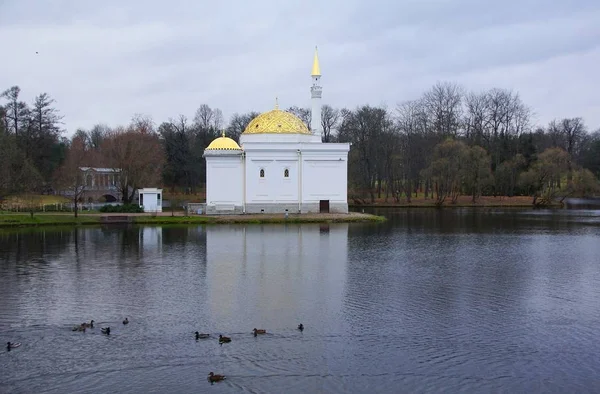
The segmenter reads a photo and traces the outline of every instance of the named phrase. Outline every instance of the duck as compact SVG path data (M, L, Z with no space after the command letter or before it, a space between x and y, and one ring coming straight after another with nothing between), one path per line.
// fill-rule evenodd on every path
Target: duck
M122 323L125 325L129 323L127 316L123 321Z
M266 330L264 329L258 329L254 328L253 331L253 333L255 337L259 334L266 334Z
M231 342L231 338L230 337L226 337L221 335L219 335L219 343L226 343Z
M210 334L200 333L197 330L195 333L195 338L196 340L201 339L209 338Z
M18 347L22 344L21 343L15 342L16 343L7 342L7 351L11 351L10 350Z
M110 327L105 327L107 328L101 328L102 333L108 335L110 335Z
M85 323L87 322L82 323L81 326L87 328L94 328L94 322L96 321L92 320L91 319L90 323Z
M80 331L85 332L86 330L86 329L85 325L81 324L83 325L77 325L72 328L72 331Z
M298 325L298 330L303 331L304 327L302 323Z
M211 372L208 375L208 380L212 383L224 380L227 378L223 375L213 374L215 373Z

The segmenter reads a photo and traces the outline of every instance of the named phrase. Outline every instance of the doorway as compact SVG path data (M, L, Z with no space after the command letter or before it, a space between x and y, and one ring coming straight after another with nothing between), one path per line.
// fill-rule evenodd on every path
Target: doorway
M319 207L320 213L329 213L329 200L320 200Z

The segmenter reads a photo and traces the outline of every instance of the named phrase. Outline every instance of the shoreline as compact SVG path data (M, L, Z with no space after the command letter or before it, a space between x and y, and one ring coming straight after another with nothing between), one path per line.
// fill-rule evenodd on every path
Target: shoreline
M367 208L371 209L376 208L432 208L441 209L464 208L532 208L530 209L537 208L532 204L501 204L497 203L493 204L467 204L463 203L451 204L444 204L440 206L435 205L435 203L418 203L414 204L404 203L376 203L372 204L367 204L349 205L350 208L356 209ZM549 208L547 209L561 208L560 203L546 206L539 208Z
M35 213L32 219L29 213L0 213L0 228L6 228L60 226L85 226L134 225L201 224L282 224L291 223L295 224L308 223L318 224L335 223L378 223L386 221L385 217L366 213L350 212L346 214L289 214L287 218L282 214L215 215L184 216L182 212L177 212L173 217L169 211L156 214L145 213L141 214L119 213L80 213L76 219L72 213ZM116 220L109 220L112 216Z

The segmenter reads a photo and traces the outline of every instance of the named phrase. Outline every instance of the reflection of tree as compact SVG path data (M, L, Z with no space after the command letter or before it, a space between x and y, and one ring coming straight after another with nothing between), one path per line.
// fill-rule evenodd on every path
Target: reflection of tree
M53 229L49 230L43 229L22 229L20 230L0 230L0 260L20 263L35 259L41 259L49 250L54 254L62 253L72 244L73 231L70 229Z

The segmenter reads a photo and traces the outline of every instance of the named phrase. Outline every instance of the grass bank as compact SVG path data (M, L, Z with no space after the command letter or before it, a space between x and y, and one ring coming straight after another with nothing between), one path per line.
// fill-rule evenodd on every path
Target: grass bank
M71 226L100 224L100 216L82 215L76 218L71 214L52 214L36 213L32 218L29 213L17 214L11 213L9 214L0 214L0 227L23 227L48 226L67 225Z
M47 226L57 226L66 225L70 226L89 225L101 225L103 216L129 216L133 224L237 224L302 223L347 223L370 222L382 222L387 220L382 216L358 213L340 214L316 214L290 215L286 218L283 214L229 215L207 216L184 216L180 214L172 217L170 213L163 213L158 215L144 214L93 214L81 213L77 219L71 214L51 214L37 213L32 219L29 214L0 214L0 227L24 227Z

